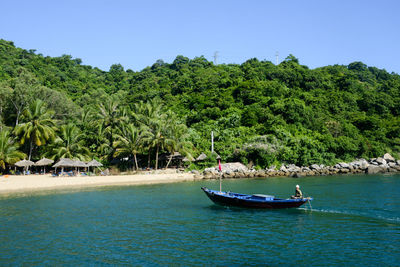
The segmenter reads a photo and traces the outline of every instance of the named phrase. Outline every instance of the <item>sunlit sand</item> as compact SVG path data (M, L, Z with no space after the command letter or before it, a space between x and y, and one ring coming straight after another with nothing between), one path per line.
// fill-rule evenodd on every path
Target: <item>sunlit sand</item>
M40 190L48 190L72 188L84 188L104 186L127 185L139 185L150 184L167 183L196 180L193 174L189 173L139 173L141 174L127 175L93 176L78 176L68 177L70 176L53 177L49 174L43 175L18 175L0 176L0 194L7 194L15 192L24 192Z

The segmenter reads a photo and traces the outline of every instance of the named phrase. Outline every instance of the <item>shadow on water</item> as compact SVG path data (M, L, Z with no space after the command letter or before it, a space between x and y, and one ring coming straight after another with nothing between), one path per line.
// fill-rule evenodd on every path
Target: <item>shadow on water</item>
M299 208L276 209L257 209L237 207L224 206L213 204L203 208L208 209L212 211L221 212L225 211L226 212L235 212L239 213L258 214L275 213L290 214L305 214L311 212L311 210L306 208L299 209Z

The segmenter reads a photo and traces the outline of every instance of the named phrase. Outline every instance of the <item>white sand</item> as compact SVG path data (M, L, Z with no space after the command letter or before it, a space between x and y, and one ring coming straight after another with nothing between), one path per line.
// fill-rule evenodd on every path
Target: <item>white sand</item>
M70 177L66 176L60 177L53 177L49 175L9 175L8 177L0 176L0 194L8 194L16 192L25 192L41 190L68 189L66 188L84 188L104 186L127 185L141 185L148 184L167 183L198 180L191 173L170 173L158 174L148 173L146 174L125 175L111 176L82 176Z

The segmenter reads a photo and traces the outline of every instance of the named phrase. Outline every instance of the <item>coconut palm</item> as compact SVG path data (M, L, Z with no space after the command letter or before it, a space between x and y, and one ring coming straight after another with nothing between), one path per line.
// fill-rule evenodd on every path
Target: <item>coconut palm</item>
M159 99L156 98L152 100L145 103L144 102L140 102L134 105L134 112L131 114L137 124L142 130L147 132L144 141L147 145L148 151L148 167L150 167L151 151L154 147L156 151L156 158L155 169L158 169L158 157L159 151L163 148L165 136L164 134L165 126L164 119L165 121L165 115L162 114L162 109L163 107Z
M23 112L21 118L23 122L22 124L18 124L15 129L15 135L21 136L20 143L23 144L26 142L29 142L29 154L28 159L31 159L32 152L34 145L39 146L46 144L46 142L55 138L55 122L56 122L53 118L54 112L47 110L44 102L38 99L29 105Z
M169 122L167 130L168 137L165 141L165 148L170 152L170 156L166 167L167 169L172 159L172 157L175 152L179 152L183 155L189 158L192 158L190 151L193 145L189 140L188 142L189 135L188 130L185 124L180 123L175 120Z
M18 146L10 136L10 132L7 130L3 130L1 131L0 132L0 168L4 170L6 168L6 164L13 164L22 159L26 157L26 155L18 150Z
M83 160L88 160L90 157L90 153L88 148L84 146L84 136L80 132L79 128L72 124L70 124L61 126L60 130L59 135L54 142L51 147L51 149L46 155L53 159L58 158L67 158Z
M120 128L120 133L116 135L116 140L113 146L116 148L115 157L122 154L133 155L135 163L136 170L138 169L137 154L140 153L143 147L145 138L148 133L147 131L139 129L132 124L127 125Z
M126 110L119 107L118 103L112 100L109 100L104 103L98 104L98 117L99 127L101 127L108 140L109 146L110 146L110 150L108 154L108 158L110 161L115 151L112 145L114 143L114 139L117 128L123 123L125 123L127 120Z

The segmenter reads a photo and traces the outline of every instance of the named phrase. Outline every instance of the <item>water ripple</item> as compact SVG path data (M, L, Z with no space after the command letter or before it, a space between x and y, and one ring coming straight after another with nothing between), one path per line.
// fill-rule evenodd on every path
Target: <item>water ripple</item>
M84 265L195 266L214 265L218 266L267 265L305 265L309 266L334 265L369 266L379 265L394 266L398 264L400 236L400 210L397 204L400 194L397 189L400 185L399 179L386 176L383 181L371 175L351 178L333 177L289 179L283 178L259 180L234 180L223 183L227 190L243 192L273 192L278 196L290 195L296 183L300 183L307 192L312 192L315 199L312 211L308 208L281 210L252 210L221 207L213 204L200 190L200 186L217 187L216 181L209 181L164 185L107 188L92 190L64 192L60 194L42 194L4 198L0 199L0 265ZM376 191L391 197L371 198L361 192Z

